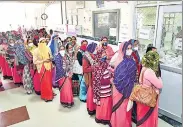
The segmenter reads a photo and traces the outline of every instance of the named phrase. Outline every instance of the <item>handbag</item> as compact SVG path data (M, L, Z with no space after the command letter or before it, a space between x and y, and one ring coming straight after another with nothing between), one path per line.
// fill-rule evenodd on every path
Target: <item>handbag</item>
M156 92L154 87L153 86L149 87L145 87L142 85L143 83L143 80L144 74L146 70L146 68L142 73L141 79L142 83L141 85L140 83L136 85L135 85L130 96L130 100L135 101L141 103L150 107L155 107L156 105L158 94Z

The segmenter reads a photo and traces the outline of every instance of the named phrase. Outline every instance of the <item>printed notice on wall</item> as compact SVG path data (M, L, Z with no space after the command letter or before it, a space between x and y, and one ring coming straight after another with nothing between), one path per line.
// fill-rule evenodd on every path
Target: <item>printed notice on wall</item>
M116 28L110 28L109 33L110 36L116 36L116 31L117 33Z
M176 38L175 42L174 43L174 48L177 50L182 50L182 38Z
M140 29L139 32L139 38L141 39L145 39L149 40L150 36L150 30L146 29Z

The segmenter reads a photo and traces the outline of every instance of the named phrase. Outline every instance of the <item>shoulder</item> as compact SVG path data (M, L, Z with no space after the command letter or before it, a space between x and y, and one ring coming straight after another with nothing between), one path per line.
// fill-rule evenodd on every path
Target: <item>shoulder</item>
M155 72L150 68L143 67L142 70L142 71L146 71L144 73L144 75L155 75Z

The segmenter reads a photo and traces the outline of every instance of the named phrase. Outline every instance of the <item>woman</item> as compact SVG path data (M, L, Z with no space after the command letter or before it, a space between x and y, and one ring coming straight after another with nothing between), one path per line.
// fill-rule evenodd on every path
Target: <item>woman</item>
M163 86L162 80L160 77L158 66L159 64L159 55L157 52L153 51L150 51L146 53L142 59L142 67L143 65L142 71L140 77L140 83L145 87L155 87L155 91L159 94L159 88L160 90ZM138 127L158 127L158 107L159 105L158 100L160 99L157 99L157 102L156 107L152 108L143 104L136 102L137 104L137 121ZM147 117L147 118L144 117L147 112L150 112ZM141 123L138 122L142 121L141 122ZM143 76L143 80L142 78Z
M97 46L97 44L96 43L92 43L87 46L87 50L84 55L82 61L83 72L85 83L88 87L87 94L87 110L89 115L94 115L96 111L96 106L94 102L93 101L93 74L92 76L94 61L94 55L92 54L95 50Z
M22 80L23 78L23 82L24 90L25 88L27 94L32 94L33 92L33 85L31 73L30 68L30 64L28 59L27 58L25 53L26 51L25 47L22 40L18 41L18 42L16 46L16 51L15 49L16 56L18 60L18 62L20 66L24 66L23 71L23 75Z
M82 82L82 76L83 72L82 65L82 60L85 50L86 52L87 44L82 44L85 42L85 43L87 42L83 41L81 42L81 46L79 50L74 50L74 57L75 61L73 67L73 78L72 76L73 84L73 91L74 95L79 95L79 97L81 101L85 101L86 100L85 95L86 97L86 92L83 93L85 94L84 97L81 97L81 93L82 94L80 90L79 92L79 85L83 87L86 84L82 84L85 82Z
M36 66L37 69L40 76L41 92L41 98L46 101L46 102L51 101L53 100L53 96L54 96L52 89L52 63L51 61L52 57L51 52L49 48L50 47L47 47L45 38L40 38L38 45L37 51L35 48L33 58L33 62Z
M60 94L60 103L65 107L71 108L74 104L73 98L72 87L72 80L71 78L73 74L72 69L73 71L74 55L72 48L73 50L73 48L71 44L69 42L66 46L66 53L62 53L64 52L64 48L61 48L61 51L58 57L59 57L57 61L55 63L57 68L56 69L56 80L57 80L59 84ZM59 63L61 66L59 70L58 69ZM58 76L57 78L59 72L60 74L59 78ZM64 76L63 78L61 77Z
M135 80L136 82L136 72L137 70L135 61L133 60L132 53L132 46L131 42L125 42L122 49L123 55L124 53L123 59L116 68L114 72L113 88L113 104L111 120L111 126L114 127L130 127L132 126L131 117L131 110L127 112L127 106L129 99L129 97L131 93L134 86Z
M19 61L17 61L17 57L15 53L16 45L15 43L10 45L12 45L12 50L13 48L12 52L13 51L12 57L13 55L12 66L12 73L14 84L18 86L22 85L22 77L23 69L21 69L19 68L18 70L16 65L18 64L15 64Z
M99 51L102 47L106 52L107 56L107 61L109 62L115 53L114 52L111 46L108 45L108 38L106 37L102 37L101 40L101 42L98 48Z
M32 74L33 83L34 87L34 90L37 95L41 95L41 87L39 74L35 64L33 63L34 64L32 68L31 74ZM38 46L39 40L38 36L34 36L33 43L36 48L33 50L31 52L33 56L34 57L32 58L37 57L33 55L37 54L38 50Z
M156 47L150 46L148 46L146 52L146 53L150 51L157 51ZM160 76L161 78L161 72L160 65L160 61L158 66L159 70ZM141 67L141 69L142 69L142 68Z
M77 74L79 78L79 83L80 81L79 86L80 84L79 88L80 86L79 93L79 97L80 101L85 102L86 102L86 93L87 95L86 85L84 81L83 73L82 62L83 56L85 53L87 49L87 44L82 45L84 44L82 44L79 51L78 50L77 57L77 64L78 62L77 66L78 64L77 68L74 69L76 70L80 70L78 71L74 71L79 73L77 73Z
M140 74L141 70L140 57L138 51L139 41L137 40L132 39L130 40L129 40L132 44L133 53L132 54L134 60L135 60L137 68L137 73L136 76L138 77L136 77L138 81ZM136 106L136 102L133 103L132 115L132 119L135 124L136 122L136 109L137 111Z
M7 73L6 66L5 62L6 62L5 56L7 47L7 39L6 39L3 37L1 45L1 52L0 50L1 56L1 63L2 75L4 79L7 79Z
M96 112L96 116L95 121L98 123L106 124L110 124L110 122L112 111L112 91L110 83L111 75L110 70L108 70L108 64L105 58L106 56L105 50L102 55L101 61L103 61L97 66L99 66L98 70L100 71L99 76L98 74L98 78L102 79L100 81L100 87L99 91L100 95L100 105L97 105ZM102 67L101 72L100 70L101 66Z

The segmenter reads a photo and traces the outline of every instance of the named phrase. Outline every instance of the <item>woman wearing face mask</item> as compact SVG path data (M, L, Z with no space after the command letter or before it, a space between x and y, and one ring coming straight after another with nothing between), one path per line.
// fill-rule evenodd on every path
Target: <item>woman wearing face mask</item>
M13 60L14 58L14 54L13 56L14 52L13 54L14 50L13 52L14 48L14 41L11 39L9 39L9 44L7 46L5 58L5 63L7 75L7 79L13 80L12 69L11 70ZM9 36L7 37L11 38L13 37Z
M108 38L106 37L102 37L101 40L101 45L100 46L101 48L97 48L100 50L102 48L103 49L104 49L107 55L107 62L109 62L113 56L114 54L114 52L111 46L108 45Z
M112 111L112 92L110 80L112 75L111 74L109 69L108 71L108 63L106 61L106 57L105 57L106 55L105 50L102 55L102 58L100 63L99 61L98 70L96 67L96 69L101 72L99 73L98 73L97 77L99 78L100 82L99 92L100 98L100 105L97 105L96 112L96 116L95 121L98 123L106 124L110 124L110 122ZM100 69L101 68L103 69Z
M33 62L36 66L37 69L40 76L41 92L41 98L46 101L46 102L51 101L53 100L53 96L54 96L52 89L52 63L51 58L52 60L52 55L50 50L49 47L47 47L46 43L45 38L40 38L38 45L38 46L37 50L34 50L33 61Z
M77 54L77 62L78 62L77 66L78 64L77 68L74 69L76 70L75 73L76 71L79 78L79 84L80 82L79 86L80 88L79 91L80 89L79 94L80 101L86 102L86 93L87 95L86 85L84 81L83 73L82 62L83 56L85 53L87 49L87 44L89 43L85 40L83 41L82 41L80 49Z
M85 84L86 84L88 88L87 91L87 100L86 98L87 104L87 110L89 115L94 115L96 111L96 105L93 101L93 76L92 71L93 73L94 57L93 52L96 50L97 44L93 42L87 46L87 49L83 57L82 62L83 72Z
M13 56L12 69L13 81L15 85L20 86L22 83L22 77L23 69L17 69L16 62L17 64L16 53L15 55L15 50L16 46L14 41L14 44L12 46L12 50L10 51L13 51L12 58Z
M138 78L140 74L140 66L141 68L140 61L140 57L138 52L138 48L139 42L140 41L136 40L131 39L130 42L131 40L133 52L132 55L136 63L137 66Z
M127 106L129 99L129 97L131 93L134 86L134 84L136 81L136 73L137 69L135 61L133 60L132 53L132 46L131 42L125 42L122 49L123 55L124 53L123 59L117 66L114 72L114 78L112 82L113 86L113 104L111 120L111 126L114 127L130 127L132 126L131 117L131 110L127 112Z
M139 41L137 40L132 39L130 40L129 40L132 44L133 53L132 54L134 60L135 60L137 68L137 75L136 76L138 77L136 77L138 81L140 74L141 66L140 61L140 57L138 51ZM133 122L137 123L136 122L136 102L134 102L133 105L132 114L132 118Z
M16 68L20 68L20 71L23 67L23 72L22 76L23 74L22 78L23 86L27 94L32 94L33 92L33 85L32 78L30 70L30 66L29 61L26 56L25 51L26 53L26 50L23 40L18 40L16 46L15 52L18 64L18 67ZM20 73L21 75L21 72Z
M155 91L159 94L159 90L163 87L162 79L160 77L158 68L159 62L159 55L158 53L153 51L150 51L146 53L142 59L142 67L143 65L142 71L140 77L140 83L145 87L155 87ZM159 105L158 100L160 99L157 99L156 106L154 108L150 108L150 107L140 103L136 102L137 104L137 122L139 127L158 127L158 109ZM147 112L149 112L150 110L150 112L146 118L144 117ZM139 125L138 121L139 121L142 120L142 121Z
M74 60L73 58L74 54L73 53L72 46L69 42L66 46L66 52L64 52L64 48L61 48L60 55L60 60L57 60L56 63L56 67L57 67L57 64L60 63L62 65L59 70L58 70L56 69L56 74L57 75L58 71L59 71L60 72L60 76L58 77L56 75L56 78L57 81L58 79L60 94L60 102L62 105L62 106L70 108L74 105L73 97L72 86L72 78L71 80L72 76L73 72L72 73ZM59 77L63 77L60 79ZM62 57L62 61L61 59Z

